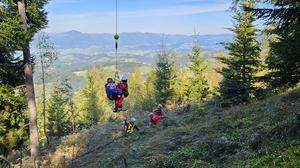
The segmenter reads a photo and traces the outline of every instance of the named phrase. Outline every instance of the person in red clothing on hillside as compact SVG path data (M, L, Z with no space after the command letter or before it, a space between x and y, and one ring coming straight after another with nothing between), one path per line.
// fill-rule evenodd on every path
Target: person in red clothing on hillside
M156 125L161 119L165 117L165 113L163 109L163 105L161 104L160 103L154 112L150 114L150 122L154 125Z
M127 76L123 76L121 80L118 84L115 84L115 83L112 78L108 78L107 81L107 83L105 85L106 92L108 99L113 100L115 101L115 105L114 112L117 112L122 110L123 102L125 98L129 96L128 87L127 80L128 80Z
M123 93L119 96L117 96L115 106L115 111L120 111L120 109L122 109L124 99L129 96L128 87L127 80L128 80L127 76L123 76L121 80L122 81L118 83L116 87L117 91Z

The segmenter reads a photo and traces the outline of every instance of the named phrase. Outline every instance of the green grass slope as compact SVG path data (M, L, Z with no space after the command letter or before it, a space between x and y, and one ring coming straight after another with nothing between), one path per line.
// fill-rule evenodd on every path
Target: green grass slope
M281 95L272 97L262 101L257 101L245 106L238 106L222 111L222 109L215 109L209 112L202 112L203 115L197 111L190 116L186 116L185 121L186 125L191 127L189 134L185 137L192 142L184 146L168 155L165 155L155 162L156 167L300 167L300 87Z
M139 115L138 119L141 132L126 138L122 136L122 121L118 120L112 121L106 124L63 138L55 150L44 156L43 166L64 167L126 167L125 164L132 168L147 167L153 168L166 167L170 168L197 167L300 167L300 86L283 94L274 96L260 101L256 101L244 106L238 106L227 109L200 107L193 106L190 112L182 115L176 115L175 112L169 112L168 117L155 128L148 125L146 114Z

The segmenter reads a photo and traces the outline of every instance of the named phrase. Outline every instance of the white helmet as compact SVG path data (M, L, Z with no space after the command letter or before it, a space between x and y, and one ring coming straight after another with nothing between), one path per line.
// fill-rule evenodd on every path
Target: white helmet
M130 120L130 121L134 123L136 120L133 116Z
M164 105L160 104L159 103L158 108L163 108L163 106Z
M127 75L123 75L121 79L121 81L127 81L128 80L128 76Z

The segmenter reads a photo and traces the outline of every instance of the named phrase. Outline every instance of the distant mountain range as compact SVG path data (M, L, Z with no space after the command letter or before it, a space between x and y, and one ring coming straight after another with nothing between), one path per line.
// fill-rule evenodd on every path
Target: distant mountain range
M102 52L108 52L113 50L114 43L113 34L94 34L84 33L77 31L73 30L68 32L58 33L50 33L49 35L52 41L58 49L87 48L94 47L101 48ZM163 35L154 33L120 33L120 49L126 50L153 51L160 49L160 44L162 40ZM217 51L225 49L220 43L232 41L234 36L231 34L221 34L219 35L203 35L199 36L199 39L202 49L208 51ZM167 47L167 49L175 49L179 51L187 51L191 49L194 40L192 36L184 35L164 35Z

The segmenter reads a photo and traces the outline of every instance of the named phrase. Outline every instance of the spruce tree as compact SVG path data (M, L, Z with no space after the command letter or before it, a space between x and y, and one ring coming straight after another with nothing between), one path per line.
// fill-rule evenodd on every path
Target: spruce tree
M208 83L204 74L205 71L207 67L207 65L203 58L201 58L201 49L198 43L199 42L196 42L191 53L189 54L190 64L189 68L192 73L192 77L189 78L189 86L187 87L189 95L189 100L194 101L202 101L208 96L209 92L209 88Z
M73 93L72 88L68 80L64 80L59 86L56 82L53 87L53 92L51 93L48 108L48 117L47 115L48 122L47 127L48 125L48 133L50 137L59 137L67 134L71 132L71 127L70 114L68 113L68 109L72 102Z
M0 47L0 84L3 85L7 85L15 87L16 86L22 85L24 81L23 75L24 73L22 69L23 65L22 61L18 58L15 58L13 53L5 53Z
M21 88L17 89L11 86L7 85L0 85L0 155L6 156L14 150L18 150L23 147L24 143L28 140L29 131L28 124L28 117L25 112L26 110L26 102L25 93Z
M300 41L300 22L294 33L293 30L288 30L288 32L281 32L276 35L279 35L278 40L270 43L270 53L266 60L267 66L271 71L266 76L266 78L271 87L271 88L286 87L296 86L295 85L300 82L300 45L299 47ZM292 29L294 28L289 28Z
M6 156L14 150L18 150L24 147L28 139L29 132L28 125L28 115L26 115L26 96L23 87L20 87L24 82L23 62L20 57L16 57L15 52L22 45L22 41L18 40L19 38L22 39L25 37L25 33L22 27L19 23L19 19L15 17L11 17L11 6L6 6L1 0L0 11L0 155Z
M221 62L227 66L221 70L221 74L225 77L221 83L220 90L224 105L225 104L236 104L248 101L255 95L256 91L255 85L256 81L255 75L259 69L260 63L259 58L260 50L259 45L257 41L257 31L253 24L254 18L254 13L246 10L244 8L254 6L254 0L244 1L239 9L237 9L236 14L234 18L235 22L234 26L231 30L235 33L235 38L233 42L226 44L226 48L229 52L229 57L225 58L226 57L220 58Z
M68 103L68 107L66 107L66 110L69 116L70 128L72 134L73 132L73 134L77 132L80 122L79 119L79 115L76 109L75 108L75 104L73 100L71 98Z
M172 82L174 82L174 64L170 57L171 56L166 53L166 49L164 41L162 43L161 50L158 55L158 61L156 65L156 72L155 70L156 78L155 84L156 92L156 97L158 102L164 104L168 101L166 100L170 100L173 95Z
M149 111L153 110L153 107L156 106L156 85L155 87L156 79L156 74L155 70L151 70L147 75L145 82L145 88L146 94L145 92L145 97L142 102L143 109Z
M300 62L300 19L300 4L299 0L256 0L263 4L258 7L251 6L246 9L253 12L254 12L256 16L264 21L267 26L266 31L268 36L277 36L277 39L270 41L270 50L269 55L266 60L267 66L270 71L265 77L266 81L270 84L270 88L273 89L280 87L288 87L296 85L300 80L300 70L299 66ZM237 5L242 0L236 0Z
M111 77L112 72L109 70L104 69L104 67L93 67L88 71L87 78L87 82L86 86L82 89L76 97L79 97L75 100L81 102L77 103L76 104L78 110L79 108L80 121L83 127L89 127L97 124L100 123L106 122L112 115L112 109L114 105L114 102L107 99L107 97L104 86L105 86L107 79L107 78Z
M87 76L88 80L87 86L83 89L82 93L83 101L82 111L84 115L84 120L83 122L86 127L91 127L89 126L96 125L100 120L100 115L101 109L99 106L99 102L98 91L101 87L99 86L98 88L97 83L96 72L96 68L94 67L93 69L89 70L88 77Z
M33 157L34 163L39 157L39 145L38 138L37 115L34 87L33 79L32 62L32 57L31 57L29 44L32 40L35 34L40 30L45 27L47 23L45 7L47 0L1 0L0 13L0 41L4 41L1 38L3 38L9 41L8 46L12 45L15 47L5 47L6 49L9 48L11 53L18 51L23 51L23 58L22 62L24 74L24 83L26 87L27 95L26 93L29 114L30 142L31 156ZM4 31L1 31L3 27Z
M253 9L253 10L259 18L267 19L266 25L273 25L274 29L268 32L271 34L275 34L278 38L275 40L270 42L270 53L266 61L268 68L272 71L266 75L269 83L272 88L275 88L285 86L293 86L300 82L300 16L300 2L297 0L281 1L283 0L274 0L268 2L275 7L273 8L263 8Z
M0 84L4 84L14 86L22 85L24 82L23 62L20 57L16 57L15 51L20 50L20 46L25 42L18 39L24 39L26 35L24 30L20 24L19 18L15 17L11 17L13 9L13 7L9 5L4 5L6 3L1 1L3 3L3 6L0 6Z
M179 106L187 104L190 96L189 93L189 85L190 87L189 75L188 75L190 72L188 68L180 68L176 73L176 79L172 87L173 87L174 91L174 96L176 104Z
M142 69L138 68L140 69L133 70L135 71L129 74L129 86L130 96L128 97L130 104L131 109L132 109L135 111L143 111L143 100L145 99L147 90L144 82L143 79Z

